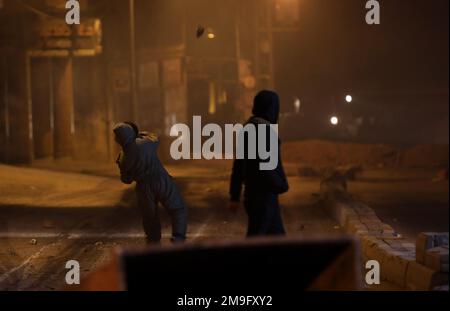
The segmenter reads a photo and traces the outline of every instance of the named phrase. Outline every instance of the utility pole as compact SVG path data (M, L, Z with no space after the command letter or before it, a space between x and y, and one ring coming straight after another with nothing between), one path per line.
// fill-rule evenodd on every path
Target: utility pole
M138 100L137 82L136 67L136 50L135 27L135 0L129 0L129 9L130 31L130 89L131 97L132 115L133 121L137 122L138 110L137 112Z
M272 6L273 6L272 0L266 0L266 20L267 34L267 38L269 46L269 51L268 60L269 64L268 81L268 86L270 89L274 89L274 49L273 28Z

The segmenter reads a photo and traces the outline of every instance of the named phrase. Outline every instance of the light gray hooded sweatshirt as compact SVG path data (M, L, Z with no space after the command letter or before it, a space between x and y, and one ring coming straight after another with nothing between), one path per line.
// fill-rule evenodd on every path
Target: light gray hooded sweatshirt
M136 134L130 125L123 123L118 123L113 130L117 141L122 147L122 151L116 161L120 169L121 179L123 183L130 184L134 181L136 182L136 190L138 193L138 197L146 197L150 201L158 201L170 212L172 216L178 218L172 222L178 227L172 229L180 234L185 234L187 223L187 214L185 205L181 195L175 183L160 161L157 155L157 150L159 142L156 136L149 134L140 134L136 138ZM153 202L139 202L140 205L153 204Z

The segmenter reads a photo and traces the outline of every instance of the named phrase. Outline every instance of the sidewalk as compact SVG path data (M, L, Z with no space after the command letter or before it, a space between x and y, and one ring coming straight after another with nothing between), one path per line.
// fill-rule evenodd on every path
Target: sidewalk
M66 172L60 172L41 169L0 165L0 177L2 181L0 184L0 206L21 206L44 207L108 207L115 206L120 203L126 190L131 186L123 185L118 178L93 176L82 174Z

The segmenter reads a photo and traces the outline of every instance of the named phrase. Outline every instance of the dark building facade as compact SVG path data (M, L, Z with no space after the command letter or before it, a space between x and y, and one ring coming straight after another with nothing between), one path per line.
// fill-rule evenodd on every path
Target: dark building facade
M163 137L168 137L172 125L180 122L189 123L193 115L200 115L207 121L222 123L244 119L250 114L251 100L256 89L273 86L272 40L271 33L272 18L269 2L253 0L246 1L166 0L117 0L79 1L81 8L81 25L69 25L65 24L65 0L35 0L23 1L3 0L0 11L0 160L4 162L29 162L41 158L107 159L113 156L115 148L110 132L114 123L123 120L135 120L144 129L157 132ZM204 28L203 36L195 35L198 28Z

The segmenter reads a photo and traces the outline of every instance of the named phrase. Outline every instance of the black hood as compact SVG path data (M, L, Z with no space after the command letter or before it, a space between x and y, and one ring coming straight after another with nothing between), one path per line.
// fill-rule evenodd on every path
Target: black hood
M254 116L264 119L275 125L278 121L279 113L279 98L278 94L272 91L263 90L256 95L254 99L254 103L252 112Z

